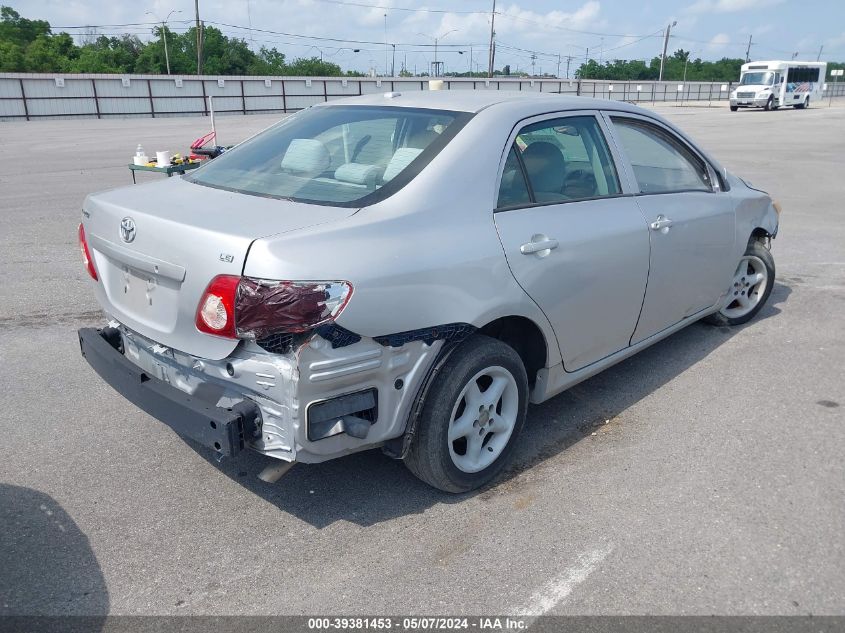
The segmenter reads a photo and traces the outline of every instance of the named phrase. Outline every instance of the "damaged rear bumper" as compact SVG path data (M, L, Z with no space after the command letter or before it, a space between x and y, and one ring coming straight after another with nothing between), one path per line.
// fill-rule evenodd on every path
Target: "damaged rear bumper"
M246 339L226 358L215 360L200 358L163 346L114 320L104 330L79 330L83 355L102 378L133 403L180 433L224 455L234 455L244 447L286 462L316 463L379 446L403 436L416 395L445 338L407 336L383 341L365 337L339 343L316 332L274 353Z
M119 331L111 328L100 330L92 328L82 328L78 332L82 355L103 380L132 403L170 427L179 435L188 438L216 451L221 455L233 457L246 447L248 439L260 425L260 412L256 405L246 400L229 407L212 406L192 396L149 374L128 360L122 352L122 343Z

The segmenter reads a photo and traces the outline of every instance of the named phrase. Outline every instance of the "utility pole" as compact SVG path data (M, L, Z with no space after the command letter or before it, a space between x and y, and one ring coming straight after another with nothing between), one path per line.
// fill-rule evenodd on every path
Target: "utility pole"
M391 43L392 49L391 70L391 76L395 78L395 61L396 49L396 45L394 42L392 45Z
M557 70L556 77L560 79L560 77L561 55L559 53L557 56Z
M671 28L677 24L677 21L673 21L672 25L667 25L665 33L663 48L660 65L659 77L658 81L663 81L664 72L664 68L670 34Z
M746 53L746 62L750 62L750 51L752 44L752 35L749 35L749 38Z
M388 54L387 31L387 13L384 13L384 36L385 58L384 75L387 75L388 69Z
M537 57L536 53L532 53L531 55L532 69L532 77L536 76L535 67Z
M202 43L201 26L199 12L199 0L195 0L196 36L197 60L197 75L202 75Z
M495 55L495 45L494 41L495 35L495 26L496 0L493 0L492 5L490 38L488 58L488 77L493 78Z
M819 52L817 56L817 61L820 61L820 58L823 50L823 46L824 45L820 46Z
M566 74L566 78L569 79L570 77L570 65L572 58L571 54L567 56Z

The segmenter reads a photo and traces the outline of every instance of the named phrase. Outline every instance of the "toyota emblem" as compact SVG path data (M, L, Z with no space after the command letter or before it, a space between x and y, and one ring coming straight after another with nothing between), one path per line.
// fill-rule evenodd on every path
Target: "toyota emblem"
M120 232L122 240L127 243L131 243L135 239L136 233L136 226L134 220L130 217L126 217L121 220L120 227Z

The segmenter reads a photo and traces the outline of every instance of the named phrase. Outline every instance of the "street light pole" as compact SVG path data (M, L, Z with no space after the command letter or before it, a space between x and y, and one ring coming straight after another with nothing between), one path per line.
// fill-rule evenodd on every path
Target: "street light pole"
M438 46L439 40L443 39L450 34L459 30L460 29L453 29L435 37L422 33L417 34L434 40L434 76L438 76L439 65L438 62Z
M169 55L166 35L167 23L173 13L181 13L181 10L171 10L165 19L161 21L162 27L161 33L164 47L167 74L170 75ZM147 10L146 14L153 16L158 20L157 16L153 13Z

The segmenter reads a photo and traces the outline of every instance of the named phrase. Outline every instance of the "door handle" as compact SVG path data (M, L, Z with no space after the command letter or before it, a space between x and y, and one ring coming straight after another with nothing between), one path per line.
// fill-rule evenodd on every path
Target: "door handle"
M557 248L559 244L558 240L542 237L534 236L531 241L521 245L520 248L520 252L525 255L538 254L542 257L548 255L548 251Z
M650 229L654 231L660 231L664 233L668 231L668 230L673 224L672 220L660 214L655 221L650 224Z

